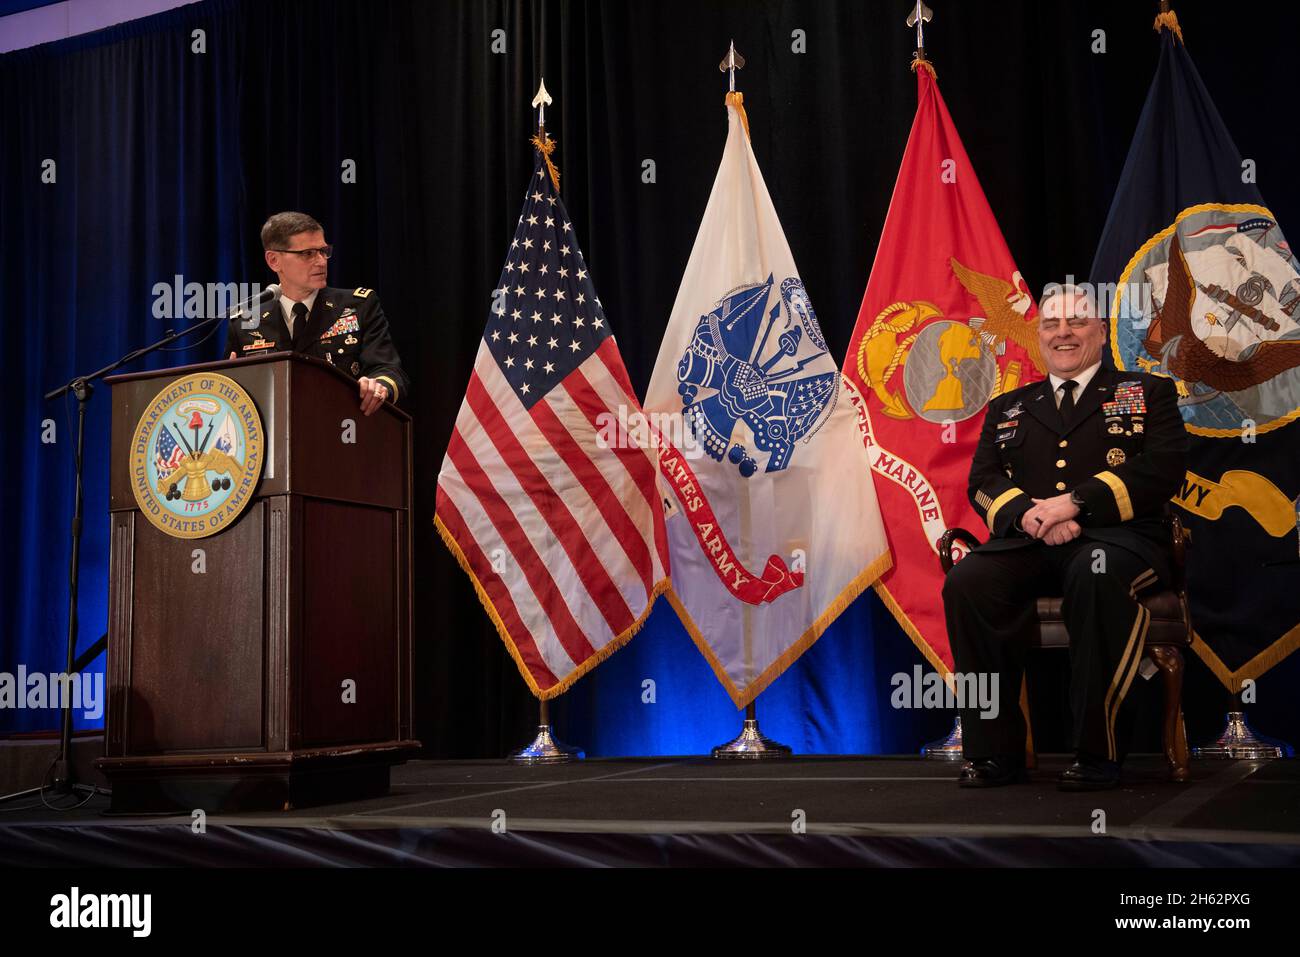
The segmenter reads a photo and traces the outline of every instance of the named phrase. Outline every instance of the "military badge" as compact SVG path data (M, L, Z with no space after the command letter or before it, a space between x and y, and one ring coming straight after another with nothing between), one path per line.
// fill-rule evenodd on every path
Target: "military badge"
M351 374L354 376L358 376L361 371L361 367L359 362L354 361L351 366Z
M1126 459L1124 451L1118 448L1111 448L1108 452L1106 458L1107 464L1113 467L1124 463Z
M1128 381L1119 384L1115 390L1113 400L1103 403L1102 408L1105 415L1129 415L1146 413L1144 392L1141 383L1136 381Z
M133 433L130 467L133 492L143 517L170 537L189 539L214 535L235 521L251 500L263 467L264 432L259 412L243 387L227 376L201 372L173 381L158 393L139 420Z
M357 344L359 340L353 335L349 334L344 340L346 345L353 345Z
M341 316L323 333L322 338L359 331L359 320L355 314L350 316Z

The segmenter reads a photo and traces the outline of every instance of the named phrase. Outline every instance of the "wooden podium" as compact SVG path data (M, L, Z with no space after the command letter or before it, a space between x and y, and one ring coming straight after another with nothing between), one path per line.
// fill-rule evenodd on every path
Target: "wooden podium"
M112 377L111 540L105 756L96 762L112 783L111 812L283 809L388 793L390 767L413 755L411 691L411 553L412 437L410 417L389 403L368 417L360 413L357 383L325 362L295 354L277 353L248 359ZM251 502L226 529L204 538L175 538L153 525L139 509L130 481L133 432L146 409L170 382L206 370L231 378L251 396L262 418L264 465ZM351 443L344 440L348 419L353 423Z

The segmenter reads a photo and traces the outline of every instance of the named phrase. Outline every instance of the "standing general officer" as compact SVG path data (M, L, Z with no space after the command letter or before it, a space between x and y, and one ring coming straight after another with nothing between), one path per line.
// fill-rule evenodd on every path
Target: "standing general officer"
M387 321L375 291L362 287L350 290L326 286L327 264L333 248L325 242L323 227L313 218L300 212L282 212L269 217L260 233L267 265L277 274L281 290L278 300L260 308L252 321L230 320L225 349L231 359L290 349L327 361L358 380L362 412L369 416L387 400L398 401L410 385L389 334Z
M968 496L990 529L990 539L951 568L942 587L947 627L958 673L998 673L998 687L1016 692L1021 686L1024 654L1036 623L1036 597L1059 594L1070 642L1074 764L1057 779L1062 790L1089 790L1116 786L1122 753L1116 742L1116 717L1138 669L1150 616L1135 596L1170 579L1173 554L1162 512L1184 478L1188 443L1172 379L1100 368L1107 330L1089 295L1068 285L1046 298L1040 306L1039 344L1049 377L991 400L969 476ZM1020 709L1010 706L988 720L976 708L961 708L965 765L958 782L965 787L997 786L1023 779L1026 728Z

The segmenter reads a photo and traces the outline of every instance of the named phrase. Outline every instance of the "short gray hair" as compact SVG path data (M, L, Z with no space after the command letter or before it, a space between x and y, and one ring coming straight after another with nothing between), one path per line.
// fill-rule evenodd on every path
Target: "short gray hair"
M1049 283L1044 290L1044 295L1039 304L1039 315L1043 314L1046 304L1053 299L1083 299L1087 304L1090 316L1094 318L1105 319L1100 314L1097 302L1091 291L1086 288L1072 284Z
M301 233L323 231L321 224L308 214L291 211L275 213L262 226L260 236L264 250L281 249L287 248L292 236Z

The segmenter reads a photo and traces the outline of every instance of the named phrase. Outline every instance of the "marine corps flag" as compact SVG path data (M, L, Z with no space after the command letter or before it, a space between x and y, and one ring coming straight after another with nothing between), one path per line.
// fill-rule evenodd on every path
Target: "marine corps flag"
M435 522L441 536L471 580L480 599L533 693L542 699L553 698L632 637L644 622L657 595L667 587L667 545L652 453L612 425L640 414L610 327L558 191L558 176L549 157L555 143L543 134L534 138L536 161L470 378L438 480Z
M1297 506L1300 484L1300 274L1294 254L1254 182L1253 162L1243 162L1184 45L1176 18L1171 11L1157 18L1161 47L1159 66L1147 97L1093 265L1092 280L1102 289L1113 283L1110 345L1115 366L1173 377L1191 441L1187 479L1174 500L1192 534L1187 556L1187 589L1198 654L1231 691L1239 691L1242 679L1257 677L1300 645L1300 566L1297 541Z
M953 668L940 593L943 580L937 545L946 528L960 526L977 533L985 530L984 514L992 522L1000 501L986 502L977 512L967 500L968 476L989 399L1043 377L1032 298L1011 256L941 96L929 62L917 60L918 107L844 367L878 489L895 566L876 585L877 592L911 639L941 674Z
M661 437L660 468L672 562L672 601L686 627L738 708L745 706L784 671L890 563L878 507L853 409L798 272L750 145L741 95L727 95L728 134L722 160L662 343L644 406Z

